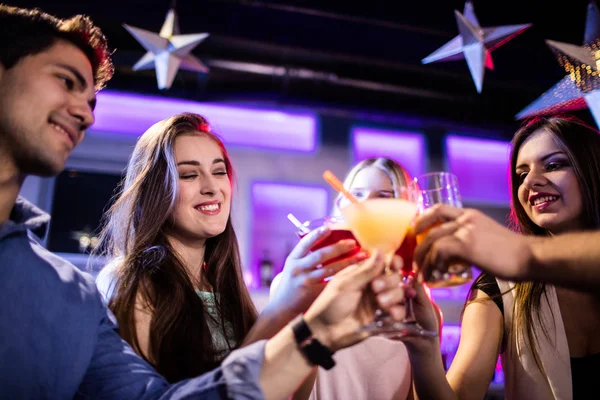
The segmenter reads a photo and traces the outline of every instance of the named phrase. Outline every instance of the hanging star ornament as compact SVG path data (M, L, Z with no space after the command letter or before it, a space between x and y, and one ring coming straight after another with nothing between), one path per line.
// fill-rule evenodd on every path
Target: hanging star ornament
M124 24L124 26L135 39L148 51L133 67L133 71L155 68L158 86L159 89L169 89L179 68L207 73L208 69L202 62L190 53L196 46L208 37L209 33L203 33L180 35L176 12L170 8L159 34Z
M463 14L455 9L455 15L459 31L459 35L443 46L422 60L423 64L440 61L450 61L466 59L467 63L478 93L481 93L483 83L485 68L494 69L491 52L532 26L531 24L511 25L492 27L481 27L474 12L472 2L466 1Z
M557 58L559 63L567 73L565 77L519 113L515 118L520 119L539 115L569 112L589 108L596 122L600 127L600 12L594 1L588 5L583 47L570 44L548 40L546 42Z

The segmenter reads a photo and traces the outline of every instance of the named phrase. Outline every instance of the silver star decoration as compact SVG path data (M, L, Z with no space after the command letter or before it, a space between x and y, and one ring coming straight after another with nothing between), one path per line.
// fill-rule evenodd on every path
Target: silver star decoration
M124 26L148 52L133 66L133 71L155 68L158 86L159 89L169 89L179 68L207 73L208 69L201 61L190 53L197 45L208 37L210 33L202 33L181 35L175 11L170 9L159 34L124 24Z
M481 93L483 83L485 68L494 69L491 52L532 26L531 24L510 25L494 27L481 27L474 12L472 2L466 1L463 14L455 9L455 15L459 31L459 35L443 46L422 60L423 64L439 61L450 61L466 59L471 74L478 93Z
M595 3L591 2L588 6L584 39L584 45L580 46L548 40L546 42L557 58L559 63L568 74L560 81L520 112L515 118L520 119L538 115L568 112L586 108L589 108L596 122L600 127L600 11Z

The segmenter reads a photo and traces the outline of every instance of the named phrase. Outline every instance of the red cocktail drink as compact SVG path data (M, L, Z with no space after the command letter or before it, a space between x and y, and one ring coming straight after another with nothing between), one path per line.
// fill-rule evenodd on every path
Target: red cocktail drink
M306 222L304 225L311 231L319 228L324 225L328 226L330 230L330 234L326 237L314 245L311 249L311 252L336 243L342 240L349 239L356 240L354 236L347 226L341 218L335 218L323 218ZM361 248L357 245L354 249L339 256L327 261L324 265L330 264L335 262L352 256L360 252ZM298 232L299 237L302 238L310 232Z

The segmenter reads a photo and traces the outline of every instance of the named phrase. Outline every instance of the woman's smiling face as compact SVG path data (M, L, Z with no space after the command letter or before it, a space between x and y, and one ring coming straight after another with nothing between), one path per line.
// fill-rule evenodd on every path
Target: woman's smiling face
M530 219L538 226L555 234L573 230L580 229L583 206L581 191L577 177L566 153L563 148L549 131L540 128L524 141L520 148L518 153L515 172L518 177L518 196L519 202Z

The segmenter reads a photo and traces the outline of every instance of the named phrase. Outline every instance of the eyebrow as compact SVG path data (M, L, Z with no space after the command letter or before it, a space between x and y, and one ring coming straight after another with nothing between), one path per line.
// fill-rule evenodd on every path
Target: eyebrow
M554 152L544 155L546 156L541 157L540 161L545 161L555 155L560 154L565 155L567 154L563 151L559 151L561 150ZM521 164L515 168L517 170L523 168L528 166L525 164Z
M81 73L75 68L71 66L66 64L58 63L57 66L61 68L65 69L72 73L76 78L83 91L88 88L88 84ZM88 103L93 112L96 106L97 100L96 96L94 94L94 96Z
M177 163L177 166L184 165L199 166L202 164L198 161L194 160L185 160ZM224 159L219 158L213 160L212 165L214 165L220 163L226 164Z

